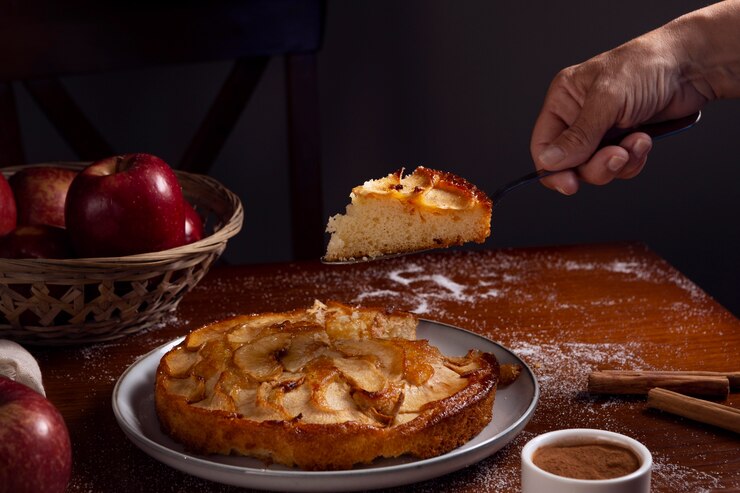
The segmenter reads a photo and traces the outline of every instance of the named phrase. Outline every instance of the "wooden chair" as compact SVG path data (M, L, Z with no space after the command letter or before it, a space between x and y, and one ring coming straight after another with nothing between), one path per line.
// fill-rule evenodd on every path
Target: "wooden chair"
M214 2L202 1L155 1L143 2L75 0L64 2L29 0L23 2L0 1L0 93L0 166L25 163L12 82L20 82L81 160L93 160L117 153L77 106L58 78L65 75L92 73L184 63L194 63L221 60L234 60L233 66L206 116L190 142L177 169L207 174L252 94L271 57L284 56L286 85L293 257L297 259L319 258L323 249L323 206L321 181L316 53L322 41L325 5L323 0L251 0Z

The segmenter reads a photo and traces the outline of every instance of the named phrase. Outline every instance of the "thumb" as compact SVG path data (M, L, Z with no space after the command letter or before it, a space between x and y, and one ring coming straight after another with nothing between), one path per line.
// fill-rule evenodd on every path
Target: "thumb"
M537 157L541 168L555 171L575 167L588 161L597 149L601 140L606 132L612 127L615 119L606 115L610 113L605 111L603 106L599 108L594 104L586 104L573 123L548 144Z

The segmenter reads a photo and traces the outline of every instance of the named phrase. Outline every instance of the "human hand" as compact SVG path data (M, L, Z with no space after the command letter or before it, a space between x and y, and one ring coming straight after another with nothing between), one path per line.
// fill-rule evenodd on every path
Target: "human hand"
M628 128L643 123L679 118L698 111L713 97L712 92L683 74L682 69L690 56L668 27L663 27L580 64L562 70L552 82L533 130L530 148L536 167L549 170L566 170L542 180L544 185L568 195L576 193L580 181L602 186L616 178L628 179L638 175L644 166L652 146L651 138L645 133L633 133L624 137L619 144L596 150L604 134L612 127Z

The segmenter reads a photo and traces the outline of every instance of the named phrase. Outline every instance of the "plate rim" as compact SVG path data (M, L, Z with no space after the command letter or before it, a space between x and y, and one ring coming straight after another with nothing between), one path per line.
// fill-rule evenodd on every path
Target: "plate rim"
M216 480L177 467L159 457L165 457L178 462L182 461L231 474L238 473L241 477L270 478L279 478L285 480L308 479L315 480L328 479L359 478L381 474L396 475L450 461L460 457L477 456L476 452L489 446L494 441L503 437L508 438L499 449L463 465L427 479L448 473L475 463L494 453L511 441L513 437L506 437L515 431L514 436L522 431L533 415L540 399L540 386L535 374L527 364L510 349L487 337L467 329L446 323L419 317L419 323L426 323L462 332L486 342L511 355L523 368L522 377L526 374L533 387L533 391L525 410L508 426L488 439L469 447L464 445L439 456L393 465L334 471L307 471L294 469L278 470L265 469L215 462L203 457L174 450L148 437L141 429L131 424L120 408L118 403L122 388L128 377L138 366L158 352L164 353L184 340L186 336L179 336L155 348L140 356L121 373L113 389L111 400L115 418L125 435L146 454L165 464L182 472L212 481ZM260 487L246 482L233 483L223 480L222 483L250 487ZM382 487L397 486L409 483L395 482ZM130 406L137 419L139 414ZM157 452L158 456L153 456L151 452ZM304 491L301 487L293 491Z

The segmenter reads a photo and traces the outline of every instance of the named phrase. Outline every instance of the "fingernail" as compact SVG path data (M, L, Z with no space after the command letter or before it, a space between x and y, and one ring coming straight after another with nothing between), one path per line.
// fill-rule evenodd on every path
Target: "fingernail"
M612 156L607 162L606 166L611 172L618 173L626 165L627 161L624 157L620 156Z
M557 146L550 146L545 149L538 157L539 161L543 164L548 166L557 164L565 158L565 151L561 148Z
M637 158L641 158L645 156L650 149L652 145L650 141L646 139L639 139L635 144L633 148L633 152Z
M560 193L564 195L569 196L571 195L571 193L560 187L556 187L556 190Z

